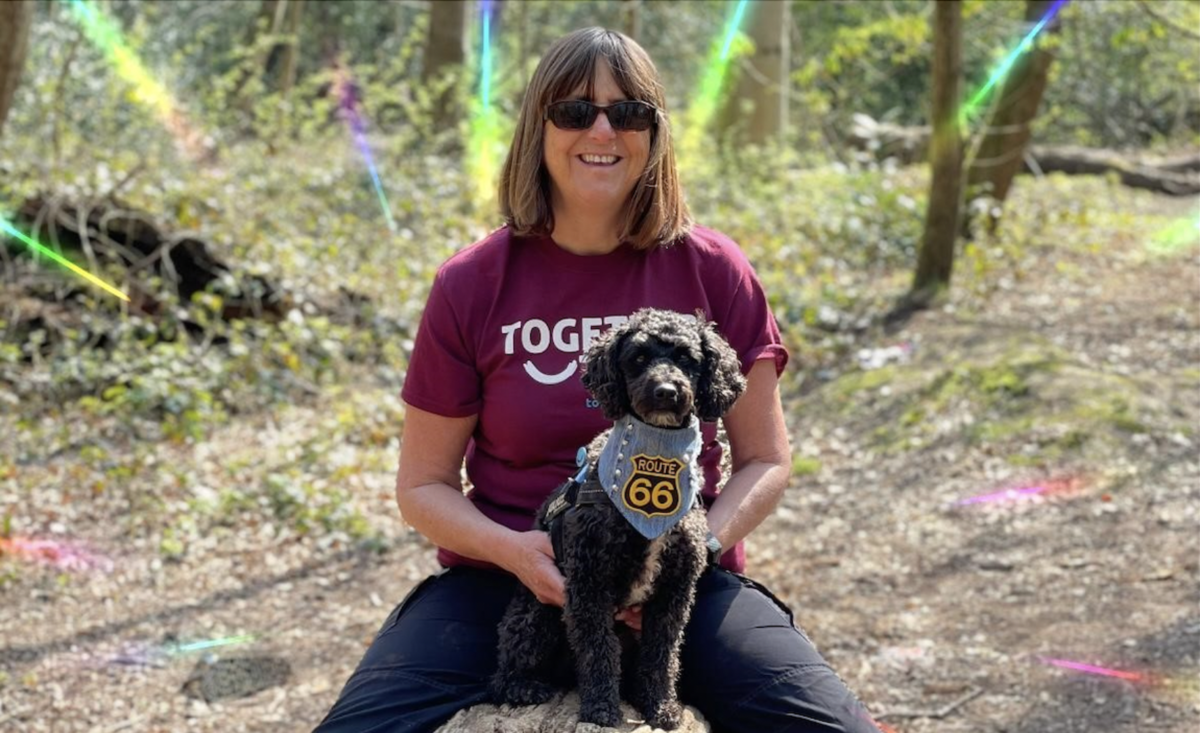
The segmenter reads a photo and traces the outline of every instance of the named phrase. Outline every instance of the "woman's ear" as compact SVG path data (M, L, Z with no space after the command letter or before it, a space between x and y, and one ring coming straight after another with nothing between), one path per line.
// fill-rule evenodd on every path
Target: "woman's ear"
M632 409L628 396L626 383L620 365L620 355L629 331L623 324L612 328L597 339L587 351L585 369L582 379L584 386L598 401L606 419L616 420L630 413Z
M703 356L702 368L697 388L696 411L701 421L714 422L726 413L745 389L746 381L741 372L738 355L719 333L714 323L697 320Z

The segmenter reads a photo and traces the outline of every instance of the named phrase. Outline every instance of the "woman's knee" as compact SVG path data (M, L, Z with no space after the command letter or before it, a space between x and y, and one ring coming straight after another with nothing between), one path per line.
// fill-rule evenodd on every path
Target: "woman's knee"
M702 580L683 649L681 695L712 719L717 730L827 731L877 731L868 714L842 680L833 671L794 622L790 609L761 585L749 579L722 571L710 571Z

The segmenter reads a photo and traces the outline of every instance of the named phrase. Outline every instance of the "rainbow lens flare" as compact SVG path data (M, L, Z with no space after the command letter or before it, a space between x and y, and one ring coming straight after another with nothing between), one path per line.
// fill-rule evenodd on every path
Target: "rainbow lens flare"
M93 553L77 543L60 542L56 540L19 537L0 538L0 555L9 554L71 572L83 572L93 570L99 570L107 573L113 570L113 562L107 558Z
M720 98L722 86L732 60L746 51L746 44L739 44L737 49L734 43L748 4L748 0L739 0L726 30L725 37L719 48L714 45L708 64L702 77L701 87L692 104L683 114L684 128L680 143L680 161L696 161L702 150L704 133L715 116Z
M1153 681L1153 678L1145 674L1102 667L1075 661L1037 656L1038 660L1045 664L1068 670L1082 672L1088 674L1115 678L1135 682L1145 683Z
M188 122L183 112L172 96L149 72L144 65L126 45L116 24L86 0L71 0L70 7L75 16L80 22L85 35L105 55L121 77L133 86L133 100L151 109L172 135L188 157L198 160L204 157L204 135Z
M1048 10L1046 14L1017 45L1015 49L1001 62L984 85L961 109L959 115L960 126L965 126L969 118L977 112L981 104L993 87L1011 71L1012 67L1020 55L1032 49L1034 39L1059 12L1069 0L1057 0Z
M1027 497L1057 495L1074 493L1084 485L1084 480L1076 476L1058 479L1053 479L1031 486L1016 488L1011 488L996 492L971 497L954 502L953 506L963 506L986 503L1016 502Z
M384 192L370 148L365 136L365 124L358 105L358 92L348 69L339 65L335 72L334 89L340 110L350 129L356 144L366 163L372 182L389 230L395 233L396 225L387 198Z
M1151 254L1168 255L1177 253L1200 244L1200 214L1195 219L1185 218L1176 221L1153 235L1146 248Z
M492 0L484 0L480 3L481 25L480 85L478 96L472 101L468 157L469 174L474 184L474 197L478 206L483 207L494 197L498 183L499 161L503 148L498 111L491 104L492 48L492 26L491 21L494 10Z
M76 265L52 250L38 243L15 228L7 219L0 217L0 231L28 246L38 254L43 255L63 266L91 283L128 302L130 298L125 293L101 279Z

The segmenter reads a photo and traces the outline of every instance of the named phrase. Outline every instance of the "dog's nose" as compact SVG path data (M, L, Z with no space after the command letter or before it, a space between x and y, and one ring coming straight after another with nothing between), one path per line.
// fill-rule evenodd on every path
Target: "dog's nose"
M667 383L656 385L654 391L654 397L656 401L670 403L675 403L678 399L679 391L674 385Z

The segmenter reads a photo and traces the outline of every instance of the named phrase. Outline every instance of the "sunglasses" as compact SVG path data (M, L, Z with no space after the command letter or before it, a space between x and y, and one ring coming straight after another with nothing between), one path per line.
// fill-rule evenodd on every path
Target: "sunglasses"
M656 123L658 110L653 105L639 101L623 101L605 105L599 105L583 100L568 100L554 103L548 106L544 118L549 120L560 130L583 130L590 129L601 111L604 111L611 127L617 131L644 131L649 129Z

